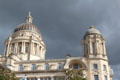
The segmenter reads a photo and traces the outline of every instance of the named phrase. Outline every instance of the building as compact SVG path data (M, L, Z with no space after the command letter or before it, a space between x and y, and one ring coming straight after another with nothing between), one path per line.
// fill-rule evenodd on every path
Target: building
M22 24L18 25L16 29L15 28L14 33L5 40L5 52L3 57L1 54L0 59L0 64L1 64L7 67L11 70L15 72L17 77L21 79L21 78L25 77L29 80L60 80L65 78L65 71L69 69L82 69L83 71L84 76L82 77L86 77L89 80L112 80L112 78L113 74L111 73L112 71L108 63L108 59L106 53L105 41L101 33L96 29L92 26L88 29L83 38L81 42L82 42L83 54L85 54L81 57L70 57L69 55L64 59L45 59L46 51L46 47L42 39L42 37L39 30L32 22L33 19L30 12L29 14L26 18L25 22Z

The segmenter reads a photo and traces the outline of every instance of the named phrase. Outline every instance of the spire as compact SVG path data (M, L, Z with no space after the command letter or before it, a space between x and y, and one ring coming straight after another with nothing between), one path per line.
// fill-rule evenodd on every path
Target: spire
M32 23L33 18L31 14L31 12L29 12L27 18L26 16L26 21L24 22L28 23Z

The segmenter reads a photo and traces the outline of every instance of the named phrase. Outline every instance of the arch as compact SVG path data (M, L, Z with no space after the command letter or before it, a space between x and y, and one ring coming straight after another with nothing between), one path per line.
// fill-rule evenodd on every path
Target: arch
M86 69L84 70L88 69L87 65L82 61L79 59L75 59L70 61L68 66L70 67L68 68L73 68L74 65L78 64L80 70L81 69Z

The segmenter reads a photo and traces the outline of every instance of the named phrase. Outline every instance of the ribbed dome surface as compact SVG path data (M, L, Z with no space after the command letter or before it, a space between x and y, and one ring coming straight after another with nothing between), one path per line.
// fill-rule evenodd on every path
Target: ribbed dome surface
M101 34L99 30L95 29L94 26L90 26L90 27L86 33L87 34Z
M18 25L18 27L13 31L15 32L23 30L29 30L34 31L40 33L40 31L34 24L30 23L25 23Z
M40 30L33 24L32 23L33 18L32 17L30 11L29 14L26 18L25 23L18 25L18 27L13 31L15 32L23 30L29 30L34 31L40 33Z

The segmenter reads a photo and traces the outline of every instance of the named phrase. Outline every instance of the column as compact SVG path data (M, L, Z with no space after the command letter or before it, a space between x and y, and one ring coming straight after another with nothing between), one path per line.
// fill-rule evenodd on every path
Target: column
M106 52L105 41L103 41L103 54L106 55Z
M6 51L8 57L10 50L10 42L8 40L7 52Z
M37 54L39 54L39 44L37 44Z
M20 52L25 53L25 42L22 42L22 51Z
M30 54L33 54L33 49L34 47L33 42L30 42Z
M15 52L17 55L18 51L18 43L15 43Z

